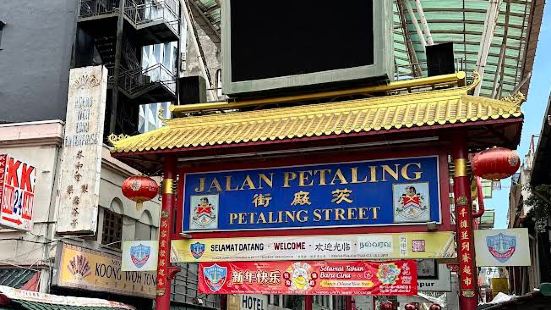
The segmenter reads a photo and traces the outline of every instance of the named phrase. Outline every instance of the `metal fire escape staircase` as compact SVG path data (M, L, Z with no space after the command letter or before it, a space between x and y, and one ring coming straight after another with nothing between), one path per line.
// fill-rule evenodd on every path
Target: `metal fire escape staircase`
M117 78L118 89L128 98L138 104L155 102L172 101L176 99L175 83L176 76L162 64L157 64L143 69L138 54L137 46L173 41L178 40L179 32L179 15L174 10L179 4L173 0L166 0L162 2L138 0L125 0L125 4L123 18L131 27L130 31L135 33L132 37L139 39L135 42L130 42L127 38L123 40L119 74ZM106 25L109 21L120 15L119 0L80 0L79 22L88 23L90 28L99 23ZM115 81L116 38L115 34L108 35L95 33L95 45L104 65L108 68L109 75L108 79L109 85L113 86Z
M136 48L126 40L123 45L123 65L120 72L118 84L121 91L127 97L140 103L146 103L164 101L170 101L175 99L175 75L163 65L159 63L146 68L142 68L141 63L137 56Z

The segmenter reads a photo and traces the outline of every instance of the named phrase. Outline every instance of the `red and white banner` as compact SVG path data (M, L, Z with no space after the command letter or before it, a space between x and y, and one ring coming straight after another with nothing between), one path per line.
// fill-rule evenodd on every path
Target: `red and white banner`
M0 226L30 231L32 228L32 216L35 193L36 171L35 167L5 154L0 154Z
M335 295L413 295L417 294L417 268L415 260L397 260L388 262L342 261L316 261L296 262L290 261L268 262L237 262L199 263L199 292L206 294L276 294L299 295L318 295L322 294Z

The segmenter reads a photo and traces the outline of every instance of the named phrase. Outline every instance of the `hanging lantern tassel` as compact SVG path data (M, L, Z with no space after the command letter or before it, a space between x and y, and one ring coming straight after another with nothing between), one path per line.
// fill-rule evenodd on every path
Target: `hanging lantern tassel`
M145 176L131 176L124 181L122 185L122 191L124 196L131 200L136 202L136 207L139 211L143 206L143 202L151 200L157 196L159 189L158 185L152 178Z

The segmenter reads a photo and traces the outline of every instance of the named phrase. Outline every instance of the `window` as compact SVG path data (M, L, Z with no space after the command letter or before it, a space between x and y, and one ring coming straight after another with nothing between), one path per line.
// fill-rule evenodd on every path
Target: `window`
M4 22L0 20L0 50L2 50L1 46L2 38L3 26L4 28L5 24Z
M143 133L162 127L162 122L159 118L159 113L162 108L162 116L165 120L171 117L169 108L170 106L170 102L162 102L158 103L143 104L139 106L139 111L138 132Z
M302 295L284 295L283 298L283 307L286 308L294 310L303 310L304 308L304 296Z
M122 215L105 208L103 210L103 220L101 244L109 246L117 249L121 247L122 234L123 222L123 217Z

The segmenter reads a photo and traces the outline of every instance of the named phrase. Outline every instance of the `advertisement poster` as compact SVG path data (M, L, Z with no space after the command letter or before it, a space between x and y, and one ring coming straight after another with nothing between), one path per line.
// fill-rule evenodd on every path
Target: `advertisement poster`
M200 293L209 294L273 294L296 295L417 295L417 269L415 260L398 260L385 262L349 261L319 261L297 262L290 261L272 262L265 262L199 263L199 281L198 288Z
M531 266L528 232L528 228L517 228L513 229L503 229L481 230L475 230L474 235L476 258L476 265L480 267L488 266L492 267L509 266Z
M142 241L122 241L122 271L157 271L158 253L158 241L154 240L146 240Z
M57 286L82 289L103 292L107 291L118 294L151 298L155 298L156 284L156 277L154 272L121 271L121 257L116 255L89 249L73 245L62 243L60 247L60 256L57 274Z
M36 168L28 163L22 161L5 154L0 154L0 226L21 230L32 231L32 217L35 195L36 173Z
M185 173L183 232L204 231L227 231L277 229L395 225L410 225L421 224L431 221L441 223L438 155L423 157L341 163L259 169L192 173Z
M172 240L172 262L209 262L242 261L321 260L354 259L416 259L439 258L452 258L456 257L454 233L449 231L441 231L443 232L370 234L307 236L281 236L259 237L219 238Z

